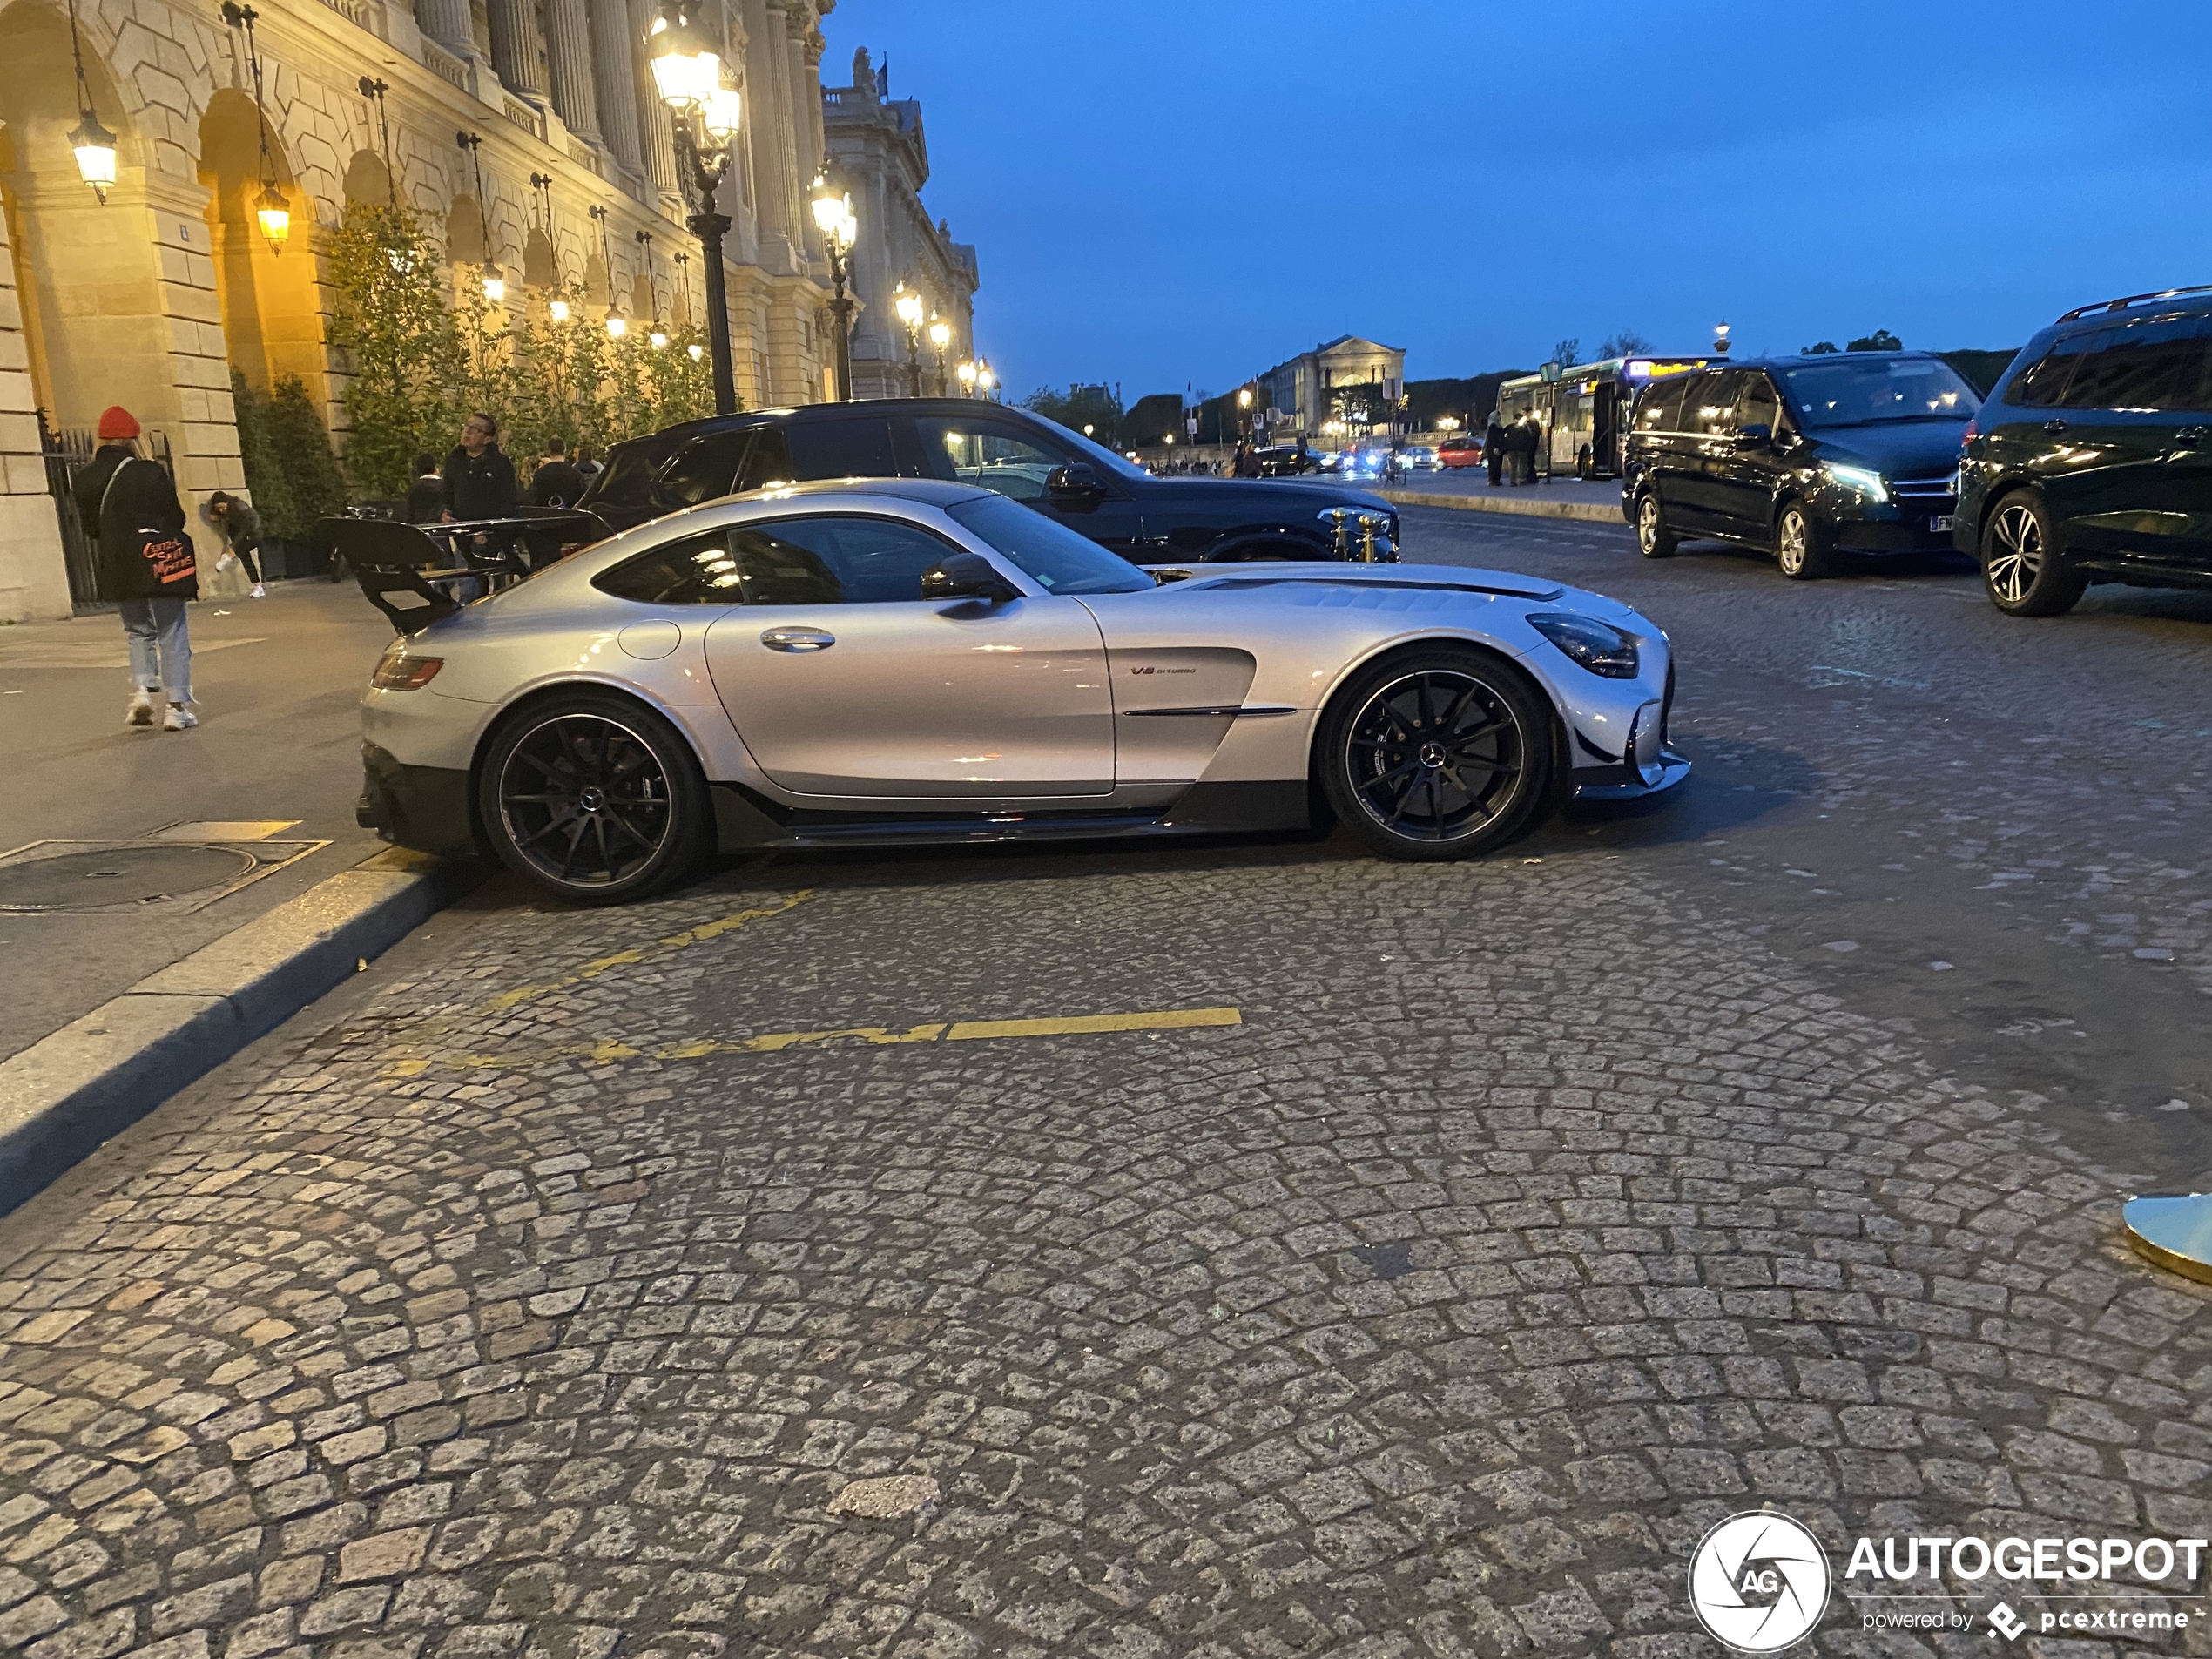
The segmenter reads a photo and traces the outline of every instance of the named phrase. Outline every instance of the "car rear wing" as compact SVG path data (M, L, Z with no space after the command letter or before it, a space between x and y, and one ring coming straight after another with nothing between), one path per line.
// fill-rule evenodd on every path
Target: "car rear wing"
M320 521L315 528L352 571L364 595L404 637L412 635L458 610L466 600L512 583L575 550L608 538L611 532L599 515L584 509L518 508L513 515L496 518L418 525L357 514Z

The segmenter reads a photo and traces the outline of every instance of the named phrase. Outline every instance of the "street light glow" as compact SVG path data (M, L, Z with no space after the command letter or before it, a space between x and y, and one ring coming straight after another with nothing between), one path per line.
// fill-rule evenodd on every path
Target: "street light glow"
M727 145L741 128L742 97L737 91L718 84L700 111L700 125L718 146Z
M117 138L98 122L91 107L82 110L82 120L68 136L83 181L92 188L100 204L105 205L106 190L114 185L117 177Z
M618 308L611 307L604 319L604 326L610 339L620 340L625 334L628 322Z
M289 238L290 213L285 199L272 182L265 184L257 199L257 217L261 232L270 246L273 254L280 253L281 246Z
M951 329L948 324L941 319L933 318L927 331L927 336L933 347L941 353L947 349L951 337Z
M923 313L923 301L918 291L907 287L902 280L894 288L893 304L894 312L902 324L910 330L917 328L921 322Z
M565 323L570 320L570 309L569 302L564 299L556 297L549 302L549 314L552 320L557 323Z
M683 11L664 6L648 36L649 60L657 89L664 104L680 114L708 105L721 90L719 56L693 30Z
M500 304L504 299L504 282L496 266L488 262L483 268L482 277L482 292L486 300L492 304Z

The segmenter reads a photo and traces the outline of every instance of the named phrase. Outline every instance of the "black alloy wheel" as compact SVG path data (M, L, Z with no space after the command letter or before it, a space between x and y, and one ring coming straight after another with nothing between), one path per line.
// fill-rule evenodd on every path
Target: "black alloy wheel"
M1637 497L1635 523L1638 548L1642 556L1649 558L1671 557L1677 550L1679 541L1668 527L1661 501L1656 489L1648 489Z
M500 857L509 867L561 897L592 904L617 903L642 896L688 872L703 850L708 810L705 784L688 747L662 718L624 698L589 691L565 695L529 708L502 732L487 759L480 783L482 819Z
M2065 567L2057 555L2046 510L2037 497L2023 490L2004 497L1986 521L1981 539L1981 561L1986 594L2000 610L2014 616L2040 617L2061 614L2075 605L2088 585L2086 578Z
M1333 702L1323 725L1318 753L1325 795L1337 816L1372 848L1393 858L1426 860L1460 859L1488 851L1526 830L1548 799L1553 748L1549 707L1518 673L1480 651L1447 645L1388 658L1355 677Z
M1777 564L1784 576L1797 580L1818 579L1835 575L1836 564L1830 531L1802 502L1792 502L1785 505L1777 520L1774 550Z

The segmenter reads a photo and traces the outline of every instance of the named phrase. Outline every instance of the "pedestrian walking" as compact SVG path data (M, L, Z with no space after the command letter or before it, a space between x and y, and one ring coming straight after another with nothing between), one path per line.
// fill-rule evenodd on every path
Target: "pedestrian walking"
M468 417L455 448L447 456L442 471L443 518L449 522L511 516L520 497L514 465L497 443L497 421L488 413L477 412Z
M425 451L414 458L415 480L408 490L403 510L406 522L415 524L440 523L445 512L445 490L435 455Z
M1489 415L1484 441L1484 455L1489 485L1494 488L1501 484L1507 459L1507 435L1501 411L1494 409Z
M215 566L219 574L235 563L243 563L252 581L249 597L259 600L266 597L259 556L263 530L256 511L248 501L219 489L210 496L206 507L210 521L227 543Z
M152 727L158 711L162 730L181 732L199 723L192 710L191 653L185 604L198 595L193 545L185 531L186 516L166 466L138 454L140 423L125 408L114 405L101 414L96 428L100 447L71 486L81 519L97 542L103 588L117 598L130 657L133 693L126 708L126 726Z
M566 458L565 440L556 435L547 439L542 458L533 475L529 496L530 503L540 507L560 508L574 505L583 492L585 482L579 469Z
M598 461L590 447L587 445L580 445L577 452L575 463L579 473L588 483L604 470L603 464Z

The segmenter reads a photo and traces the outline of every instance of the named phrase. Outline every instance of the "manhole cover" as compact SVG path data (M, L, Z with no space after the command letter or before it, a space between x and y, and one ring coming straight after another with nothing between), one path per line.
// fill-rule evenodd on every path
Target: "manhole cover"
M145 903L236 883L256 869L253 854L226 847L188 846L132 846L73 853L0 865L0 909L66 911L97 909Z

